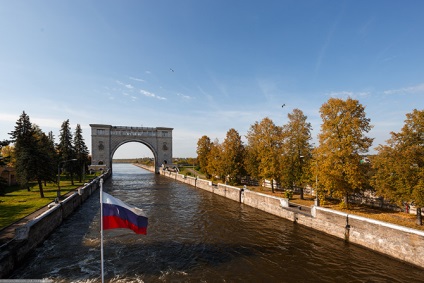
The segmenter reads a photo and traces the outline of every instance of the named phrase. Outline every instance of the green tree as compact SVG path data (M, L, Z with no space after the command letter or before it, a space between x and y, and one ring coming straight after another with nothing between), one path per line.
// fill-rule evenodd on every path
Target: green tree
M234 129L230 129L227 133L224 141L222 145L222 163L224 174L228 180L230 184L239 184L242 176L245 174L244 163L245 150L241 137L238 132Z
M15 163L16 171L16 176L17 180L21 187L27 188L30 192L29 183L31 180L35 179L37 170L39 156L37 156L37 142L34 129L27 114L24 111L16 123L15 130L10 133L11 136L14 143L15 149L16 165ZM43 193L40 189L40 196L43 197Z
M289 120L287 124L283 126L283 136L284 138L282 146L283 154L281 155L282 161L282 166L281 173L282 171L281 182L287 187L291 188L295 185L300 188L300 196L303 200L303 187L310 179L309 166L311 159L312 151L312 147L310 143L311 139L311 124L307 122L307 116L304 115L302 111L298 109L294 109L293 112L288 114L288 118Z
M320 189L330 193L337 197L343 197L344 204L348 206L348 195L358 189L364 189L367 185L368 181L364 172L360 167L360 162L362 158L361 154L366 153L372 144L373 139L364 135L371 130L370 119L366 118L365 112L365 108L356 100L349 98L345 100L334 98L330 98L320 109L321 117L323 121L319 138L319 146L315 151L315 158L318 166L316 171L320 184Z
M43 187L43 180L45 185L47 181L55 181L55 171L56 165L55 150L54 145L49 138L37 125L33 125L35 138L37 143L36 150L34 153L37 157L36 162L37 160L35 175L34 177L38 184L40 192L40 196L44 198Z
M208 136L204 135L198 140L197 145L197 158L201 172L205 174L207 179L211 177L211 175L207 170L208 166L208 156L211 150L212 144L211 140Z
M74 145L75 155L77 160L76 164L77 164L77 173L79 178L79 182L82 182L82 180L84 173L87 168L88 156L88 149L84 141L82 134L82 130L80 126L80 124L77 124L74 136L73 145Z
M69 119L62 123L60 133L59 140L59 144L57 145L57 149L59 160L59 162L64 162L63 167L66 172L70 174L71 180L72 185L74 185L74 174L76 167L74 162L66 162L76 158L75 150L72 142L73 140L69 122Z
M269 180L271 183L272 192L274 193L274 181L280 179L281 173L280 169L282 137L282 128L275 125L272 120L266 117L260 123L256 122L251 126L247 134L249 156L247 160L247 167L250 173L255 173L260 180ZM253 168L256 163L257 169L256 173Z
M387 145L380 145L377 147L378 153L373 160L372 165L375 170L375 174L373 178L373 184L377 193L401 205L405 202L414 202L417 208L417 224L422 225L421 209L424 205L424 110L420 110L414 109L412 113L406 114L405 124L399 133L391 132L391 138L387 141Z

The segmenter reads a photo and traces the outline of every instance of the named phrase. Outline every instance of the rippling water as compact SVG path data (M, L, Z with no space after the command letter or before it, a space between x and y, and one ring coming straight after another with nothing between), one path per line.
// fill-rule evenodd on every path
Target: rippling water
M119 229L104 231L105 280L112 282L424 282L424 270L400 262L293 223L238 203L149 172L128 164L114 164L113 178L104 185L105 191L122 200L143 209L149 218L148 232L146 236L133 234L130 230ZM59 282L96 282L100 281L99 197L96 193L36 250L26 263L13 274L12 278L42 279L49 278Z

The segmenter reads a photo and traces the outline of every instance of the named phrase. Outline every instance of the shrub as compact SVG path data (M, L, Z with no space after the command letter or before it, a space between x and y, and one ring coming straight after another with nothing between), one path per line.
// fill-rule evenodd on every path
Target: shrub
M287 191L284 191L285 198L288 198L289 200L292 199L293 195L293 191L289 190L285 190Z

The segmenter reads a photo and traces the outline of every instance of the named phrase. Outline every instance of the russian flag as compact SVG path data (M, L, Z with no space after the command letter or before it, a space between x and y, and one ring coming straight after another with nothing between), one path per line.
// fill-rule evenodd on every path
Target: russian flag
M136 234L146 234L147 232L148 219L142 210L136 207L130 206L126 204L120 200L102 191L103 226L103 230L119 228L125 228L133 230Z

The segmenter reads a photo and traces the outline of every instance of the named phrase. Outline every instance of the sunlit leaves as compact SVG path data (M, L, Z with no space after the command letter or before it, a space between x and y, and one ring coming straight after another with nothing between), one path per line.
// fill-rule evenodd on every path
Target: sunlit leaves
M367 185L367 181L363 171L360 167L361 154L367 152L372 143L373 139L364 135L371 130L370 119L366 118L365 109L358 101L350 98L346 100L331 98L320 109L321 117L323 122L319 136L319 146L314 153L317 164L317 173L321 188L330 193L336 196L345 197L356 189L364 189Z
M309 165L311 158L311 147L310 143L311 139L311 132L312 128L310 123L307 122L307 116L304 115L302 111L298 109L294 109L293 112L288 114L288 118L289 120L287 124L283 126L283 138L281 158L281 181L286 187L291 188L295 185L299 187L303 187L304 183L310 179L309 172Z
M264 180L266 179L271 181L273 192L274 190L274 185L273 181L280 179L281 172L280 170L282 139L282 128L274 124L272 120L267 117L260 122L255 122L250 128L247 135L249 155L248 162L250 163L247 167L250 172L256 174L259 179ZM258 170L251 170L255 165Z
M244 167L244 163L245 149L241 137L238 132L234 129L230 129L227 133L226 137L222 145L222 164L225 175L230 184L234 184L239 183L241 178L245 172Z
M212 143L209 137L205 135L198 140L197 145L197 158L201 172L203 172L209 179L210 175L208 171L207 172L208 158L209 152L211 151Z
M373 163L376 173L373 179L373 183L375 188L379 194L400 204L405 201L412 202L419 206L424 206L424 124L424 110L419 111L415 109L412 113L408 113L402 130L398 133L391 132L391 138L387 141L387 145L381 145L377 148L378 154Z

